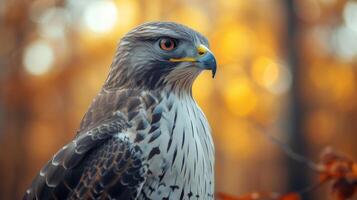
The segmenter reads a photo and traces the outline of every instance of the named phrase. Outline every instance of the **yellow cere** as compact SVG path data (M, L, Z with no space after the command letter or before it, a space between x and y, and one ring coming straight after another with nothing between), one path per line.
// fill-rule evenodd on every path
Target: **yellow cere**
M185 57L183 58L173 58L169 59L169 61L174 62L196 62L197 60L197 58L189 57ZM208 51L209 51L207 47L201 44L197 47L198 54L201 56L203 55Z
M169 61L174 62L193 62L197 61L196 58L189 57L185 57L183 58L173 58L169 59Z

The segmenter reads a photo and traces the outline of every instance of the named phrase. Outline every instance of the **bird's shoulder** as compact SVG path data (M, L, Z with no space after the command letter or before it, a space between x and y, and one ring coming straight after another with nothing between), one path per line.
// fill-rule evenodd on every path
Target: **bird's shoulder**
M113 136L130 128L132 121L137 121L143 109L149 112L154 112L155 105L160 101L160 96L148 91L130 90L122 90L108 91L102 90L92 103L88 111L83 118L78 134L74 139L58 151L48 163L43 167L27 192L26 199L32 199L50 195L50 196L55 197L62 194L74 194L74 188L80 187L79 183L88 184L88 182L83 182L86 176L84 173L86 169L100 178L97 180L90 180L92 184L96 184L103 185L101 176L103 172L110 171L110 169L103 170L99 165L111 163L114 159L127 161L129 158L133 161L124 165L122 161L116 165L110 165L118 172L123 173L128 170L142 174L142 168L138 168L138 165L145 166L140 160L141 151L135 144L129 141L123 141ZM121 190L126 191L125 181L130 181L128 179L121 181L122 185ZM94 166L92 162L99 162L98 166ZM120 177L119 174L111 177ZM135 122L135 127L139 124ZM98 154L104 154L100 157Z
M103 89L94 99L85 115L82 120L78 131L79 135L90 130L94 127L96 127L100 124L106 123L114 120L116 121L120 120L128 124L141 110L150 113L157 103L161 101L162 97L158 92L152 91L146 91L135 89L127 89L107 90Z

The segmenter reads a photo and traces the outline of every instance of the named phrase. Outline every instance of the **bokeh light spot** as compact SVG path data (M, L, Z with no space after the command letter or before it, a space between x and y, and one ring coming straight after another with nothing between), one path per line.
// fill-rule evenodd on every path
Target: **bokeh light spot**
M342 26L338 28L337 28L332 35L332 48L339 57L348 61L354 58L357 54L357 33L353 30L346 26Z
M40 40L33 42L29 44L25 51L23 59L23 63L27 72L34 75L41 75L49 71L53 64L54 60L54 54L53 50L47 42Z
M219 46L220 51L217 51L217 57L228 62L236 62L243 58L251 56L252 53L255 47L255 33L248 28L244 26L238 25L234 25L226 26L223 24L217 29L220 29L219 33L217 33L217 38Z
M102 1L94 1L90 3L89 4L86 8L84 12L84 17L83 19L86 26L92 31L98 33L104 33L109 31L113 29L117 20L118 15L117 8L114 2L108 0L104 0Z
M345 22L347 27L355 31L357 35L357 2L350 1L348 2L347 2L344 8L343 15Z
M252 69L252 74L255 81L262 86L266 87L267 88L271 87L278 79L279 77L279 70L277 65L271 60L265 57L258 57L253 64Z
M228 108L231 112L239 116L246 116L253 112L256 107L257 101L257 97L251 84L247 78L246 78L241 77L234 80L228 82L227 86L224 91L224 98Z
M266 57L261 56L256 59L253 64L252 69L252 76L255 82L266 89L270 92L276 94L281 94L285 92L290 88L291 84L291 75L290 71L283 66L273 60Z
M58 8L53 8L46 10L39 20L39 31L41 35L41 36L49 38L57 39L61 39L65 37L66 30L67 26L71 19L69 14L67 10Z

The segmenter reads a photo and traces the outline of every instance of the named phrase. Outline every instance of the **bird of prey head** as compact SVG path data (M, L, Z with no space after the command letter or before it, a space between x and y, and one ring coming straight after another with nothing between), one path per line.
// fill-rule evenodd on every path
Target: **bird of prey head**
M209 49L209 45L207 39L199 33L185 26L171 22L153 22L146 23L134 29L124 36L120 42L108 77L104 86L105 89L122 88L131 88L158 89L167 87L173 90L190 90L194 80L201 71L207 69L212 71L212 77L216 72L216 61L214 56Z

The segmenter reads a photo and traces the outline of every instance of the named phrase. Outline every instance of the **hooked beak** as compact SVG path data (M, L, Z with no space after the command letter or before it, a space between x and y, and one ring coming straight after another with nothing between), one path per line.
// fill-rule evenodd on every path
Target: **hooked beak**
M198 55L196 58L192 57L176 58L172 58L168 61L175 62L191 62L196 63L197 67L202 68L200 69L211 70L212 72L212 78L214 78L216 73L217 63L216 65L216 60L213 53L205 46L201 44L197 48Z

